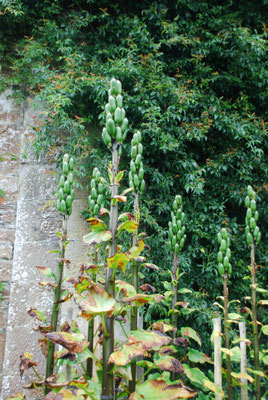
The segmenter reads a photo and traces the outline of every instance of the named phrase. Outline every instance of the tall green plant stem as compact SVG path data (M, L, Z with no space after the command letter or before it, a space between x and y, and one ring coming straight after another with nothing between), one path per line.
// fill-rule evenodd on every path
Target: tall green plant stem
M112 364L108 364L109 358L114 349L114 322L113 317L105 316L105 322L107 333L104 333L103 348L103 361L102 384L102 396L110 397L110 399L114 398L114 382L113 375L111 372ZM112 236L109 252L109 257L113 257L117 251L117 238L116 238L118 223L118 203L113 200L114 197L118 195L118 186L115 179L118 173L118 143L115 141L112 148L112 171L113 179L111 187L111 197L110 220L110 229ZM115 293L114 276L112 267L106 270L106 277L105 288L108 293L114 297Z
M131 318L130 329L133 330L137 330L138 326L138 308L136 307L131 307ZM134 260L133 259L132 266L132 284L135 288L138 293L138 263ZM129 389L130 393L131 393L135 392L136 384L136 362L135 360L131 366L132 379L129 383ZM139 210L139 196L138 191L134 191L134 214L137 218L137 214ZM133 245L134 247L137 243L137 230L136 232L133 236Z
M230 349L229 331L228 318L228 286L227 284L228 274L225 272L223 276L224 306L224 321L225 343L225 348ZM233 400L232 375L231 377L231 360L230 355L226 355L226 359L227 379L227 386L228 400Z
M56 277L56 287L54 292L54 296L52 310L51 323L53 331L57 331L58 318L60 306L59 300L60 300L62 280L64 267L65 251L67 236L67 217L68 216L64 215L62 225L62 236L60 242L60 260L58 264L57 272ZM48 342L48 350L46 368L46 378L53 374L54 360L54 354L55 344L49 341Z
M256 276L257 268L255 260L255 252L254 241L251 245L251 267L252 283L251 287L252 299L252 308L253 330L253 338L254 360L254 369L258 371L260 369L259 360L259 351L258 334L257 311L257 294L256 296L257 281ZM261 393L260 376L256 375L255 378L255 384L256 400L261 400Z
M94 318L93 318L89 321L88 326L88 339L89 345L88 347L91 352L95 351L94 350ZM92 358L88 358L87 363L87 373L89 378L92 378L93 374L93 360ZM96 245L94 245L94 262L97 266L98 261L98 257L97 252ZM96 278L95 274L92 274L92 279L94 282Z
M176 304L178 300L178 276L177 278L178 272L177 274L178 268L178 257L174 252L173 262L172 281L172 290L173 294L172 307L173 312L172 315L172 325L174 329L173 334L173 336L174 340L177 336L178 316L179 315L175 312L176 308ZM175 381L176 376L175 372L171 372L171 379Z

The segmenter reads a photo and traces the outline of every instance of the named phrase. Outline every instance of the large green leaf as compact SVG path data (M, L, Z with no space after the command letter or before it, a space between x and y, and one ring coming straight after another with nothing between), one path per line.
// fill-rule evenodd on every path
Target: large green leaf
M116 268L120 269L121 272L125 272L126 269L130 259L125 253L116 253L114 256L107 259L107 268L118 269Z
M132 220L127 220L129 221L126 221L120 225L118 226L117 233L118 234L123 230L125 230L130 233L135 233L138 227L138 223Z
M81 312L81 316L87 319L91 319L94 316L104 314L111 315L117 308L117 301L107 292L100 286L96 284L91 286L88 291L86 298L80 302L79 307L82 311Z
M195 349L189 348L188 355L189 360L193 362L203 363L207 362L211 362L211 360L208 356L203 353L202 353Z
M85 243L91 246L91 245L98 244L109 241L112 237L112 233L110 231L98 230L97 231L93 231L84 236L83 239L84 243Z
M201 370L197 368L191 368L186 364L182 364L185 373L188 379L193 383L197 383L197 384L202 386L204 391L212 391L215 393L219 394L224 397L225 396L223 390L209 380Z
M194 340L201 346L201 339L197 332L190 327L185 327L181 328L181 334L182 336L186 336Z

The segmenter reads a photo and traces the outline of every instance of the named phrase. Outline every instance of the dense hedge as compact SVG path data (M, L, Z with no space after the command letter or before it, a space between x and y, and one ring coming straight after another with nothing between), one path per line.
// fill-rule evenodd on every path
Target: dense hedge
M125 107L131 130L141 129L143 135L147 190L142 202L146 217L142 224L149 235L154 261L165 270L170 269L170 260L166 244L167 228L173 196L182 194L187 221L187 241L181 261L182 283L197 290L196 301L207 315L206 307L221 293L221 281L216 267L217 233L222 226L228 227L231 238L233 276L231 284L231 297L240 299L242 294L248 293L248 282L242 279L248 273L249 254L244 235L245 209L243 203L248 183L256 189L263 240L257 252L257 263L264 265L267 261L266 231L267 225L267 134L265 130L265 118L267 95L267 71L265 41L268 32L263 20L265 1L176 0L112 2L103 0L54 1L26 0L22 2L1 0L0 4L9 3L9 7L1 17L1 51L3 64L12 70L11 81L21 89L16 93L19 99L35 93L37 104L47 104L43 124L35 127L37 136L36 153L53 151L55 144L62 143L65 151L74 151L79 166L78 175L82 177L91 172L95 165L105 167L104 149L99 128L103 124L108 80L113 76L121 79L124 90ZM156 284L168 276L164 273L154 277ZM263 268L260 279L267 280L267 273ZM124 162L129 163L129 156L123 155Z

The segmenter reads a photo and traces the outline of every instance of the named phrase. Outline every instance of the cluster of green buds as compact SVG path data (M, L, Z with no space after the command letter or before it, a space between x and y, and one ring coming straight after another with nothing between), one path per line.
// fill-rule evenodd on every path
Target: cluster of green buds
M253 243L253 239L256 243L259 243L261 238L261 233L259 227L257 226L257 222L259 218L259 214L257 210L256 209L256 194L252 187L249 185L247 188L247 195L245 199L245 206L247 207L246 220L245 218L246 227L245 232L248 245L250 245Z
M121 82L113 78L110 83L110 88L108 94L108 102L105 107L106 115L106 123L103 129L102 133L102 137L104 142L107 147L111 146L113 140L116 140L119 144L123 143L126 138L127 134L128 120L125 116L125 111L123 107L122 88Z
M57 206L58 211L64 214L71 215L72 211L72 203L74 199L73 179L74 161L73 157L70 158L68 154L65 154L63 158L62 170L62 174L59 181L58 195Z
M176 195L173 204L173 210L171 213L171 221L169 221L169 243L168 241L169 250L174 252L177 257L179 252L183 249L185 242L186 238L184 222L185 217L185 213L183 212L182 199L181 195Z
M134 187L135 191L139 191L141 193L145 190L144 171L143 164L142 160L143 146L141 142L141 135L140 130L133 135L133 137L131 143L131 158L129 176L129 185L130 187Z
M217 256L218 264L218 270L221 276L223 276L225 272L226 273L230 276L232 272L232 267L230 263L231 252L230 249L230 239L227 231L226 228L222 228L220 233L219 231L217 236L219 245L220 245L219 251Z
M98 216L100 209L104 207L104 192L105 188L104 184L100 181L101 174L98 168L96 166L93 171L91 183L91 193L88 198L90 211L94 216Z

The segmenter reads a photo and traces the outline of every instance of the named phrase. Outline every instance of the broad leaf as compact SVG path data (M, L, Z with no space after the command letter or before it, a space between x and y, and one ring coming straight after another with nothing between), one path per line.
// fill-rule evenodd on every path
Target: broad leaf
M146 349L150 350L156 347L160 347L168 344L171 340L168 336L158 331L154 331L136 330L137 331L132 331L130 332L129 341L141 341L146 348Z
M119 268L121 272L125 272L126 269L129 261L129 257L124 253L118 253L114 255L114 256L107 259L107 267L105 268L110 268L115 269Z
M257 303L261 305L266 305L267 307L268 303L268 300L261 300Z
M144 249L145 245L144 240L140 240L136 246L131 247L127 253L127 255L131 258L129 259L134 259L140 256L141 253Z
M123 345L120 349L115 351L110 355L109 359L109 363L113 363L119 366L124 366L128 364L132 361L132 359L137 357L140 356L144 356L146 353L146 349L142 342L138 341L132 341L134 342L127 343Z
M167 321L160 321L153 324L152 325L153 330L163 332L161 333L166 333L174 330L174 327L166 322Z
M38 271L47 277L56 279L56 277L54 273L51 269L52 268L37 266Z
M233 372L231 372L232 377L236 378L234 379L239 379L239 380L243 379L243 378L248 380L250 383L254 383L254 379L251 376L244 372L237 373Z
M36 366L39 364L35 362L31 359L33 358L32 354L26 352L20 355L20 363L19 367L20 373L21 378L25 370L27 370L34 366Z
M143 263L141 266L151 269L159 271L160 270L158 266L154 264L150 263Z
M84 243L85 243L91 246L91 245L98 244L109 241L112 237L112 233L109 231L99 230L101 231L93 231L84 236L83 239Z
M261 331L263 334L268 335L268 325L264 325L263 327L262 325Z
M195 349L189 348L188 357L190 361L199 363L203 363L207 362L212 363L211 358L206 355L207 354L202 353Z
M142 306L148 302L153 303L158 303L164 299L164 296L158 294L154 295L140 294L136 294L135 296L129 297L125 297L120 300L123 302L129 303L133 306L137 306L135 307Z
M186 364L182 364L185 373L188 379L193 383L197 383L197 384L202 386L204 391L206 391L210 390L224 397L224 393L222 389L221 389L207 378L203 372L198 368L191 368Z
M60 344L68 350L75 353L82 353L84 349L88 348L89 342L85 340L83 339L85 339L84 335L79 333L59 332L50 332L45 334L45 337L49 339L51 342Z
M81 316L87 319L91 319L95 315L107 314L109 316L116 310L117 306L117 301L100 286L98 285L94 285L89 288L86 298L80 302L79 307L82 311Z
M228 313L228 319L231 320L239 320L237 321L241 320L242 316L240 314L234 313Z
M135 287L130 284L124 281L118 280L116 280L115 283L115 290L118 291L118 296L122 290L124 297L131 297L136 295L137 293Z
M126 221L120 225L119 226L117 230L117 235L123 230L125 230L130 233L135 233L138 227L138 223L132 220L128 220Z
M182 336L186 336L194 340L201 346L201 339L199 335L193 329L189 327L184 327L182 328L181 329L181 334Z
M26 399L25 395L21 393L18 393L15 395L7 398L6 400L12 400L10 399L15 400L24 400Z
M87 220L90 224L92 231L96 232L101 231L105 231L107 226L103 221L97 218L93 217L92 217Z
M34 317L40 321L41 321L46 323L47 321L47 317L44 313L44 312L41 311L36 309L30 308L27 313L28 313L29 316Z
M163 371L168 371L177 373L182 374L184 373L181 363L175 358L168 355L158 355L160 356L156 359L155 357L154 361L155 365Z
M160 377L160 378L152 380L148 380L136 386L136 392L130 395L129 400L153 399L156 400L168 400L185 399L192 398L197 396L198 392L183 385L181 382L177 383L175 382L171 384L167 383L164 379Z

